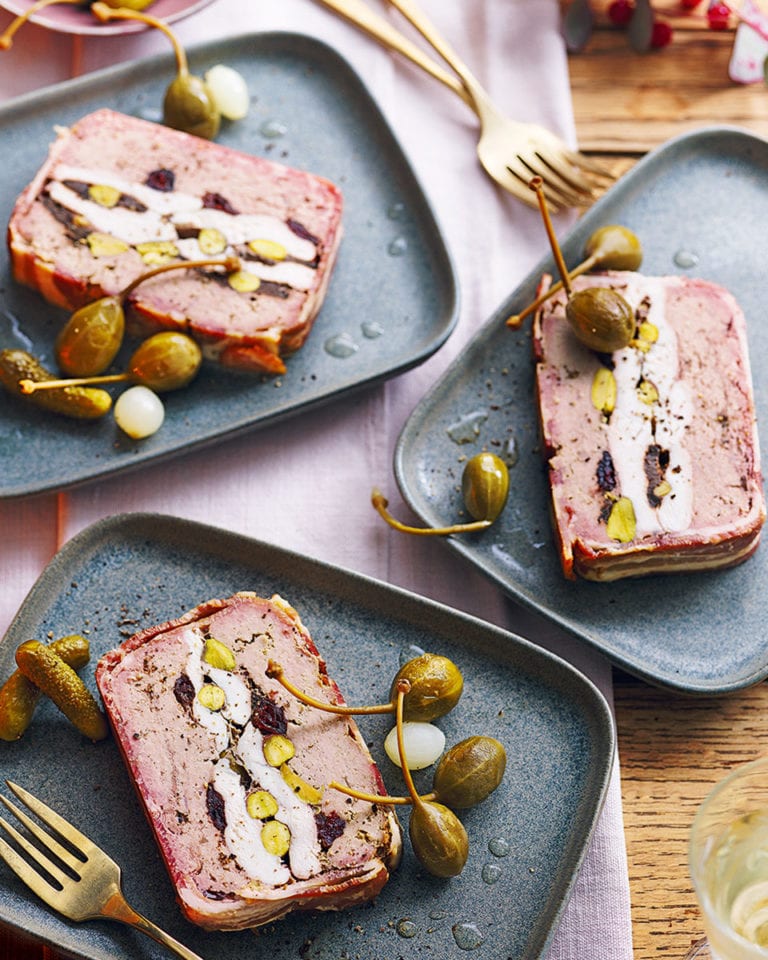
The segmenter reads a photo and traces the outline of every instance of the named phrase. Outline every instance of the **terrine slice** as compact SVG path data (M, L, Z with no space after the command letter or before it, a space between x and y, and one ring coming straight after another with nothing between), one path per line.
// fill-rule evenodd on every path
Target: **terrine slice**
M401 831L391 806L370 804L324 787L333 778L372 794L386 793L381 776L353 719L304 705L266 674L269 660L278 661L292 682L313 697L336 705L345 701L296 611L278 595L266 600L245 591L227 599L205 602L176 620L137 633L99 661L95 677L116 738L147 815L186 918L208 929L231 930L258 926L295 910L337 910L371 899L382 889L401 854Z
M128 302L129 316L140 332L166 328L185 329L200 342L207 357L225 364L275 373L285 370L282 356L301 347L323 302L341 238L342 194L329 180L131 116L103 108L80 119L72 127L60 129L45 163L14 205L7 232L14 278L38 290L51 303L71 310L105 294L116 295L134 278L160 262L237 253L244 267L233 284L219 271L175 271L139 286Z
M533 336L539 416L550 487L555 537L565 577L607 580L639 575L729 567L747 559L757 548L765 514L758 439L744 315L731 293L712 282L684 277L648 277L629 271L577 278L574 289L607 284L621 291L636 313L636 337L628 347L608 355L595 353L580 343L565 320L564 295L555 295L534 318Z

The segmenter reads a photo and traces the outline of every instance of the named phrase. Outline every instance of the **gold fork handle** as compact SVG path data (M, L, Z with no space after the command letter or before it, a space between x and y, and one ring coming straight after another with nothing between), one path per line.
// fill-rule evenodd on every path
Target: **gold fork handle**
M451 75L416 45L409 40L384 18L371 9L361 0L317 0L322 4L340 15L384 46L401 54L446 86L471 106L472 101L464 86L455 76Z
M489 101L489 96L465 63L413 0L388 0L424 38L451 68L459 78L465 94L464 98L475 110Z
M102 907L101 916L124 923L144 933L165 947L183 960L204 960L199 955L188 948L132 908L125 900L121 893L115 892Z

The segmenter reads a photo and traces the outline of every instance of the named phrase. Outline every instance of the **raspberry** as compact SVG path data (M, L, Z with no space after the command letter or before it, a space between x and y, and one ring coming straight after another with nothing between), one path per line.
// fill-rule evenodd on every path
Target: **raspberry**
M631 19L634 12L634 3L629 0L613 0L608 7L608 16L612 23L618 26L626 26Z
M653 24L650 45L651 48L658 49L665 47L671 43L673 34L672 29L669 24L663 21L655 21Z
M701 2L701 0L681 0L681 8L691 10L696 8Z
M710 29L715 30L727 30L729 23L731 10L725 2L711 2L707 12L707 17Z

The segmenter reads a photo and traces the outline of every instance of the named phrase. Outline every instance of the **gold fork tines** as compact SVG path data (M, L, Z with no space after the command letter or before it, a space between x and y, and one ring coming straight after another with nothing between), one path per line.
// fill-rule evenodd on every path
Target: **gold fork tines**
M472 108L480 121L480 135L477 145L477 155L483 169L502 188L528 205L537 205L527 184L534 175L542 178L545 197L551 209L587 206L615 178L612 172L594 160L571 148L552 132L538 124L515 121L504 115L466 65L438 32L413 0L389 0L390 4L421 34L453 72L449 73L431 57L405 37L390 21L379 15L362 0L318 0L388 48L397 51L450 89Z
M60 815L20 786L10 781L5 782L17 799L45 825L46 830L6 796L0 795L0 801L15 817L23 831L0 817L0 826L11 842L0 836L0 857L21 880L44 902L67 918L78 922L96 918L111 919L134 927L166 947L184 960L203 960L200 956L187 948L129 906L121 891L119 866L100 848Z

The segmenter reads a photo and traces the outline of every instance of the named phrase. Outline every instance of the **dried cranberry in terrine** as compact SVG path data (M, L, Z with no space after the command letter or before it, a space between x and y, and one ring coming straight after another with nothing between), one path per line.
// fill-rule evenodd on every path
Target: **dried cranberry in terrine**
M341 237L342 196L329 180L104 108L59 131L45 163L15 204L7 232L14 278L38 290L49 302L71 310L105 294L114 295L154 264L236 253L242 260L242 272L230 280L219 270L176 271L141 285L129 300L129 314L139 330L151 332L159 328L187 329L200 343L208 357L229 365L276 373L286 369L282 357L302 345L323 302Z
M265 600L252 593L239 593L228 599L207 601L177 620L140 632L99 660L96 678L110 722L160 848L185 916L207 929L230 930L257 926L296 910L337 910L371 899L382 889L401 854L401 832L391 807L354 799L325 786L334 778L376 795L386 792L378 770L353 719L304 705L266 674L269 660L278 661L292 682L313 697L335 705L345 702L296 611L278 595Z
M625 271L576 279L574 289L607 284L619 290L635 312L636 334L630 346L610 354L598 354L581 345L565 319L563 294L555 295L536 316L533 331L539 415L549 477L554 531L565 576L607 581L637 575L729 567L743 561L756 550L765 516L758 440L744 317L732 294L714 283L685 277L648 277Z

